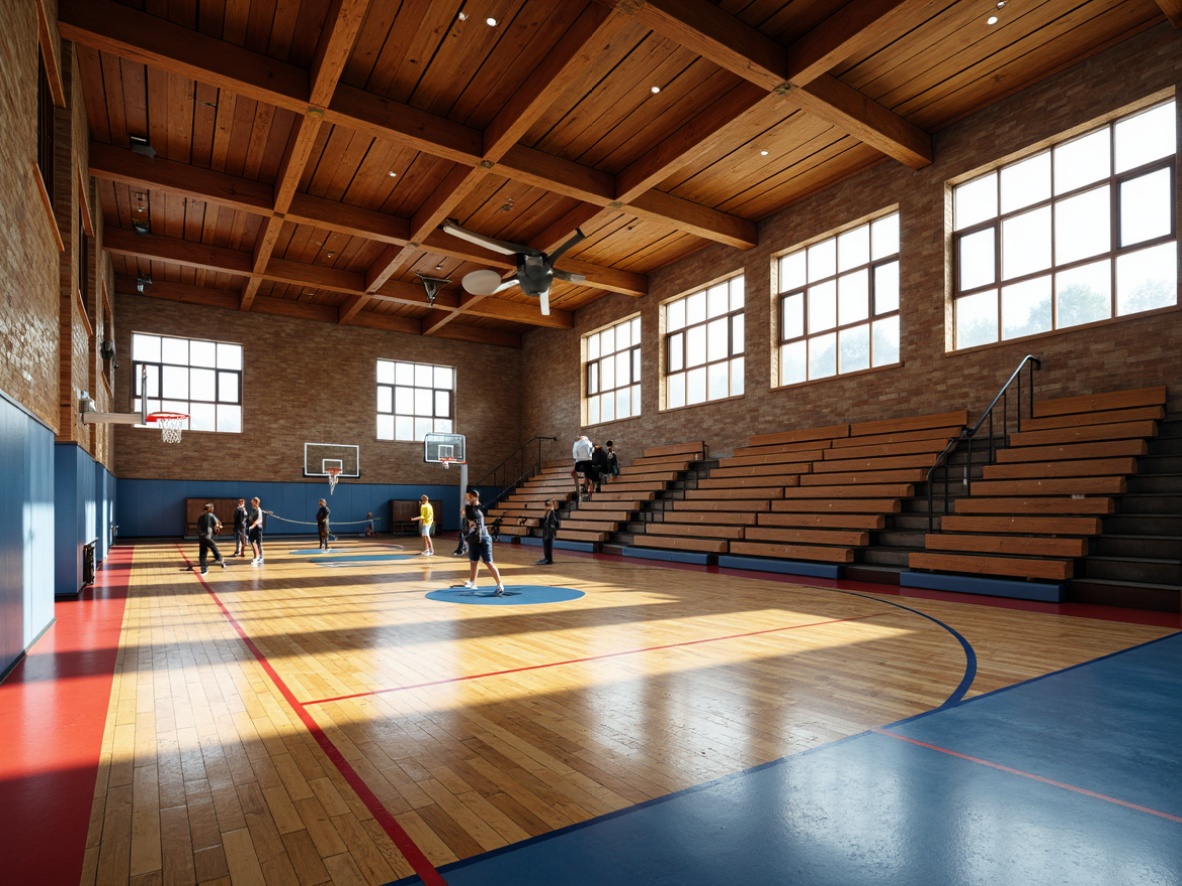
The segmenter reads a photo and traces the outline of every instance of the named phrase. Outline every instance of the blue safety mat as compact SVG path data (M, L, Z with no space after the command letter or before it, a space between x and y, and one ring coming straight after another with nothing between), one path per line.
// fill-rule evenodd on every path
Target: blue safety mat
M914 886L920 884L1058 886L1178 886L1182 878L1182 634L906 720L882 732L868 732L655 801L439 869L450 886L486 886L509 883L560 883L564 886L600 886L607 883L683 886L741 883L804 886ZM421 883L415 876L398 884Z

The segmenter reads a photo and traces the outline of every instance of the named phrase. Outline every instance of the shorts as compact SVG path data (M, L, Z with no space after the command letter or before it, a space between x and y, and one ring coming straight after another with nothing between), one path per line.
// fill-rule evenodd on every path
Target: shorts
M481 536L478 540L468 539L468 551L470 561L474 562L481 560L489 565L493 562L492 555L492 541L490 536Z
M429 536L432 532L433 524L420 522L420 536Z

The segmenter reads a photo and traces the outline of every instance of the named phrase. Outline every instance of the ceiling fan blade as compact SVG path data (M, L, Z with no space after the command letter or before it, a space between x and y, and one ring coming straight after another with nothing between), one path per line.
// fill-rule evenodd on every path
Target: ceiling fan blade
M539 251L534 248L490 237L464 228L455 221L449 219L440 227L443 231L466 241L502 254L511 255L519 254L540 255Z
M492 295L501 289L504 282L497 271L488 269L469 272L462 279L462 287L469 293L479 295ZM511 279L515 283L515 277Z
M586 237L580 229L576 228L575 233L552 253L548 257L549 263L552 265L569 249L583 240Z
M544 316L550 316L549 295L549 291L547 290L539 293L540 313Z

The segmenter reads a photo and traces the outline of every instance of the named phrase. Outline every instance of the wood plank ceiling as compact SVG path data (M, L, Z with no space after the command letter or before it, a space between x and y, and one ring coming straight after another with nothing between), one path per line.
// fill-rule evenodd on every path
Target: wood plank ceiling
M714 242L747 249L757 244L757 222L821 188L884 160L918 168L931 162L931 133L1166 18L1182 27L1182 0L792 0L59 0L61 35L76 44L92 140L89 156L118 290L186 302L515 347L532 327L572 327L574 312L608 292L644 297L649 273ZM519 288L484 297L463 292L462 275L482 267L511 272L513 257L472 245L439 229L448 218L480 233L552 251L580 227L587 236L557 266L586 277L584 284L554 282L549 318ZM418 274L450 280L431 300Z

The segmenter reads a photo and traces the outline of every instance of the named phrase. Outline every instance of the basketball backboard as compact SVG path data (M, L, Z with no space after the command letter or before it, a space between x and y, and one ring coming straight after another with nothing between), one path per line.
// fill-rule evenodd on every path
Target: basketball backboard
M465 437L462 435L442 433L427 433L424 438L424 461L429 463L433 462L437 463L444 458L450 459L460 462L466 462Z
M339 477L350 478L360 477L359 456L359 446L347 444L317 443L305 442L304 447L304 477L328 477L330 468L340 469Z

